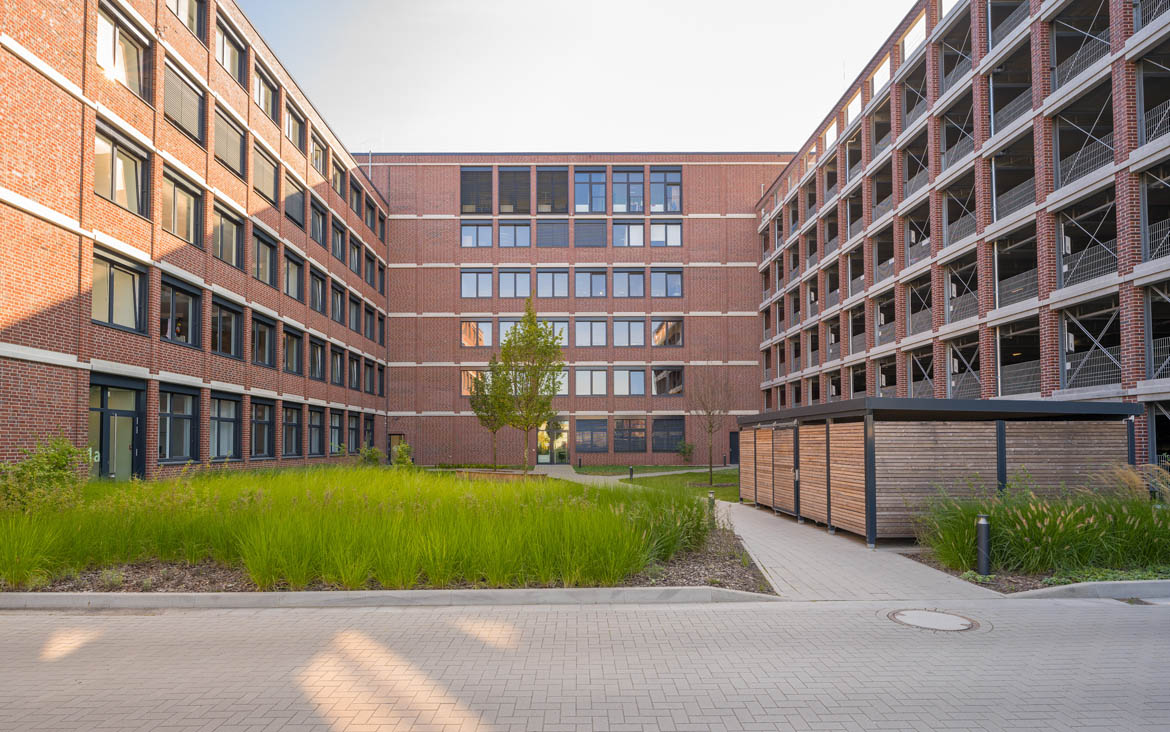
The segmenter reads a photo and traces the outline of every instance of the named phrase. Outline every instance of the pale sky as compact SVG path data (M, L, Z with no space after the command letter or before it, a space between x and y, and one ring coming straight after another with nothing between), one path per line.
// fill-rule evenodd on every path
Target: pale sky
M906 0L514 0L236 0L348 149L407 152L666 151L792 151L802 145L912 4Z

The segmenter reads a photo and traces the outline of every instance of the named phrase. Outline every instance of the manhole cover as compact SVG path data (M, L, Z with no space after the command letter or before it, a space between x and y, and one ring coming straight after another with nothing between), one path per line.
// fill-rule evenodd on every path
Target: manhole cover
M979 628L978 622L962 616L946 612L918 609L906 609L891 612L887 615L891 620L907 626L938 631L964 631Z

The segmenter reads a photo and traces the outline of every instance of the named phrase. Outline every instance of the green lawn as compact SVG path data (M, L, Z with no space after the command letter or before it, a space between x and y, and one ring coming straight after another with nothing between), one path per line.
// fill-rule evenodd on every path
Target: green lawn
M735 485L708 487L708 476L706 472L653 477L635 478L633 484L667 491L674 495L690 496L706 498L708 490L714 490L716 499L727 501L739 501L738 469L731 469L717 469L714 473L714 483L731 483ZM630 480L625 480L621 483L629 484Z
M574 466L574 471L579 474L588 475L628 475L630 465L585 465L580 467ZM697 466L689 465L637 465L633 466L635 474L645 473L690 470L695 470Z

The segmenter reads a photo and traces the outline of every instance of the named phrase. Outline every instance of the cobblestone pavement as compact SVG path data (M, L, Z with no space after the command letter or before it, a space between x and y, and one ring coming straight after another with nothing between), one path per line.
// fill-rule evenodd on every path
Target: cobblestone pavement
M817 602L634 606L175 611L153 614L0 613L0 730L72 729L263 730L485 729L498 730L874 730L1049 729L1164 730L1170 728L1170 607L1132 605L1110 600L1043 600L1015 602L995 599L927 603ZM980 628L960 633L933 632L898 625L885 616L898 607L939 607L976 619Z

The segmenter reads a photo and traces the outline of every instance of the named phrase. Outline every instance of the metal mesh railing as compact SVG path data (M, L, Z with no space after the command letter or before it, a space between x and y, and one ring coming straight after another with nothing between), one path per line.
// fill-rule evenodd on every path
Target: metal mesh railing
M980 397L981 390L978 370L970 370L957 374L951 374L949 381L949 394L950 398L959 399L975 399Z
M840 358L840 353L841 347L840 342L827 344L827 350L826 361L832 361Z
M1056 66L1053 72L1053 89L1056 90L1070 81L1098 60L1110 53L1110 30L1107 26L1099 35L1086 33L1084 44L1067 58Z
M944 93L951 88L966 74L972 69L972 63L970 58L966 58L959 60L955 67L949 72L944 75L941 82L940 93Z
M875 345L893 342L895 335L895 322L890 322L878 326L875 336Z
M978 300L975 292L968 292L961 295L949 298L948 307L948 312L949 322L957 322L978 314Z
M792 361L792 371L796 372L801 370L801 359L799 355L795 355Z
M1170 0L1140 0L1137 4L1134 20L1135 30L1149 25L1155 19L1170 9Z
M1155 379L1166 378L1170 377L1170 337L1152 339L1152 358L1149 368L1149 379Z
M942 153L942 169L947 169L958 161L963 158L974 150L974 138L969 135L964 135Z
M860 159L848 167L847 180L852 181L856 180L863 167L862 161Z
M1113 132L1097 140L1089 140L1077 151L1059 160L1058 169L1058 187L1066 185L1106 165L1112 163L1114 155L1113 146Z
M929 170L923 167L920 171L906 181L904 185L904 198L908 198L914 193L922 188L928 182L929 176Z
M856 295L860 293L864 290L864 275L854 278L850 280L849 291L850 296Z
M1144 112L1143 118L1143 127L1144 141L1149 142L1170 132L1170 99Z
M1034 203L1035 199L1035 183L1034 178L1030 178L1025 181L998 195L995 200L995 212L997 220L1002 219Z
M924 100L920 100L918 104L904 111L903 118L903 129L908 128L917 120L922 117L926 110L927 105Z
M819 349L810 349L807 360L810 367L816 366L820 364L820 358Z
M945 243L948 246L974 233L976 229L976 221L974 213L968 213L963 215L956 220L948 224L947 229L947 237Z
M810 302L808 308L808 316L816 315L820 313L820 302L813 300L815 301Z
M915 334L931 330L932 326L932 309L925 308L909 314L908 327L910 333Z
M848 223L848 237L851 239L859 234L864 228L864 224L863 219L859 218Z
M920 379L922 380L912 381L910 387L910 396L914 398L934 398L933 382L928 379Z
M839 183L834 183L833 185L826 189L825 196L826 202L831 199L836 195L839 190Z
M825 250L826 255L836 251L839 245L840 241L838 236L835 236L826 243Z
M1038 269L1033 269L1002 279L998 284L998 305L1001 307L1030 299L1038 294Z
M1024 0L1007 17L991 30L990 37L990 47L994 48L998 44L1017 27L1029 16L1029 0Z
M807 256L806 261L806 265L808 269L813 268L819 260L816 252L814 251Z
M853 334L850 340L850 353L855 354L860 353L866 350L866 335L865 332Z
M1000 366L1000 395L1015 395L1039 392L1041 383L1040 374L1040 360L1034 360Z
M772 376L772 369L768 367L763 367L763 381L767 382L771 380Z
M1116 252L1116 239L1107 242L1091 244L1078 252L1062 256L1062 286L1066 287L1090 280L1118 270L1118 263Z
M906 246L907 265L913 264L930 256L931 250L930 238L927 238L915 244Z
M872 211L872 219L876 220L893 209L893 194L887 196L881 201L875 204Z
M993 115L993 134L1001 131L1026 112L1032 109L1032 91L1030 86L1005 105Z
M874 143L873 152L873 157L875 158L887 149L890 145L892 138L892 130L888 131Z
M832 307L839 303L840 299L840 292L838 288L827 293L825 297L825 307L827 308Z
M1152 260L1167 256L1170 256L1170 219L1165 219L1146 227L1147 244L1149 253L1148 259Z
M773 329L770 327L764 327L763 330L763 340L768 340L772 337L773 333Z
M890 385L882 386L878 388L878 396L885 398L893 398L897 396L897 384L892 384Z
M895 262L892 258L878 264L877 265L875 271L875 282L880 282L893 275L894 273Z
M1121 383L1120 354L1120 345L1103 348L1095 347L1088 351L1065 354L1065 388L1076 388Z

